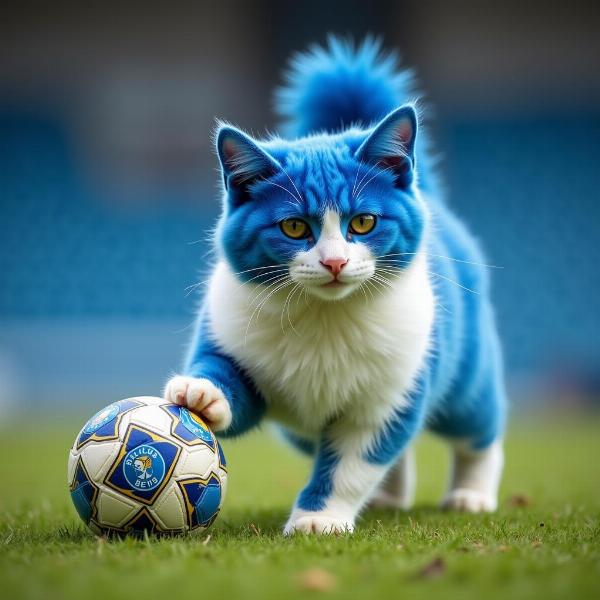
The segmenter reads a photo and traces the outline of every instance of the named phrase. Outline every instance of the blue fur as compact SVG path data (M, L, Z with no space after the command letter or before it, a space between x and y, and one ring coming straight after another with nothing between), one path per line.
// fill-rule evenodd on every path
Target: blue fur
M473 448L484 448L502 435L506 413L501 354L489 294L488 277L483 257L474 239L443 202L431 167L431 159L421 135L410 137L388 169L382 168L398 140L393 135L410 121L416 130L417 117L409 101L411 74L395 71L395 58L380 56L379 44L369 39L355 50L351 45L332 38L327 49L317 49L297 58L288 77L289 85L278 93L279 110L287 119L286 130L293 140L274 137L265 141L255 141L234 127L222 126L217 137L217 148L222 165L226 200L215 238L219 250L242 280L254 278L265 268L264 282L269 278L267 266L289 262L298 251L310 248L319 239L321 216L328 207L340 213L343 230L354 215L367 212L377 216L376 228L359 240L369 245L375 255L399 254L396 266L404 269L423 239L425 215L414 193L414 181L424 190L433 225L426 250L430 255L429 265L436 296L448 312L436 307L431 353L423 367L409 407L393 415L382 431L376 432L363 458L372 464L389 465L424 425L444 436L470 439ZM265 411L265 403L246 374L218 348L202 310L186 370L188 374L209 379L221 388L230 401L234 419L226 434L237 435L258 424ZM297 505L307 510L320 510L331 491L333 473L339 458L328 444L325 430L311 480L300 496ZM291 217L300 217L311 225L312 236L297 241L282 234L278 222ZM313 449L302 439L290 433L291 440L308 451ZM359 180L370 180L358 194L351 194Z
M301 436L296 433L284 428L281 428L281 432L286 440L291 444L298 450L303 453L310 456L315 454L316 450L316 445L314 442L307 439Z
M259 424L266 410L265 402L248 376L229 357L222 353L212 338L209 325L204 308L198 316L194 338L184 369L185 373L190 376L207 379L220 388L229 401L233 417L231 425L223 435L228 436L236 436L244 433Z
M413 76L411 71L397 71L398 57L394 54L382 55L380 41L369 36L355 49L350 41L331 36L326 47L314 46L309 52L296 55L291 62L291 68L286 74L286 85L276 92L276 106L279 113L285 120L284 133L291 138L304 136L321 131L341 131L353 126L369 127L379 121L382 117L410 99L413 93Z
M312 511L318 511L324 508L326 500L330 496L333 484L333 474L340 457L325 441L318 449L317 456L310 481L300 494L297 500L297 506L303 510Z
M423 423L427 402L427 398L430 390L425 376L421 376L411 396L409 405L405 408L397 409L388 421L385 428L376 434L370 447L365 453L366 460L372 464L385 465L394 461L421 428Z

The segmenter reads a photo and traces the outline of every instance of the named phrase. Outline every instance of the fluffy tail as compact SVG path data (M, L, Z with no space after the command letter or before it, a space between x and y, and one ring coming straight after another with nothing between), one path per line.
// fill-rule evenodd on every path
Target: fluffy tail
M398 70L399 58L395 53L384 54L381 49L381 41L369 36L359 45L330 35L326 47L314 46L307 52L296 55L291 61L289 71L285 74L286 84L276 91L276 110L284 120L285 134L293 138L324 131L333 132L355 125L366 127L378 121L395 108L413 99L413 73L409 70Z

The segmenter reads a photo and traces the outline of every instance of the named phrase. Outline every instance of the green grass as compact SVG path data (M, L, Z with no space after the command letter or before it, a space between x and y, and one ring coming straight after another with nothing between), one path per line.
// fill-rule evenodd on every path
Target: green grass
M65 478L66 454L78 425L48 423L39 429L5 428L0 439L2 482L0 489L0 593L5 598L211 598L284 598L329 597L482 599L507 598L600 598L600 422L593 420L564 420L546 423L532 422L512 428L507 444L507 463L499 513L485 516L441 513L434 507L443 492L447 460L443 444L427 436L418 446L419 490L416 509L408 513L366 512L353 536L286 539L279 533L293 499L308 473L309 464L271 438L267 431L224 446L230 468L230 486L225 508L207 537L111 541L97 540L79 523L68 495ZM321 590L307 590L307 569L324 569L323 581ZM532 502L526 507L511 506L510 498L526 494ZM438 558L438 568L424 568Z

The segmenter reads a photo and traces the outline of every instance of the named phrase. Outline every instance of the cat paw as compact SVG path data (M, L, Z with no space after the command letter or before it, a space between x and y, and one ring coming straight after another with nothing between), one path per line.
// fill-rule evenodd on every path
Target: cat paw
M442 502L442 508L449 510L472 513L491 512L495 511L497 507L497 502L496 498L482 492L465 488L458 488L449 492Z
M284 535L292 535L299 532L320 535L350 533L354 532L354 520L345 516L333 513L304 511L299 509L294 509L284 529Z
M221 431L228 428L232 420L232 415L229 403L220 389L207 379L182 376L175 376L167 383L164 393L165 399L173 403L187 408L202 418L213 431Z

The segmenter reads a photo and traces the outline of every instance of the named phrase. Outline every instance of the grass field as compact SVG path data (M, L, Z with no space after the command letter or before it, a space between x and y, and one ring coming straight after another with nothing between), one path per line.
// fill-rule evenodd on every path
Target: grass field
M66 453L79 425L48 423L38 428L5 427L1 436L2 482L0 489L0 594L5 598L248 598L362 597L377 598L512 598L600 598L600 421L563 419L544 423L533 421L512 428L507 444L507 463L499 513L487 516L440 513L435 507L445 485L447 459L442 444L426 436L418 445L419 489L416 509L407 513L372 511L364 515L354 536L285 539L279 532L296 493L308 472L309 463L281 445L266 432L224 445L230 468L230 487L225 509L207 537L110 541L94 539L78 521L65 484Z

